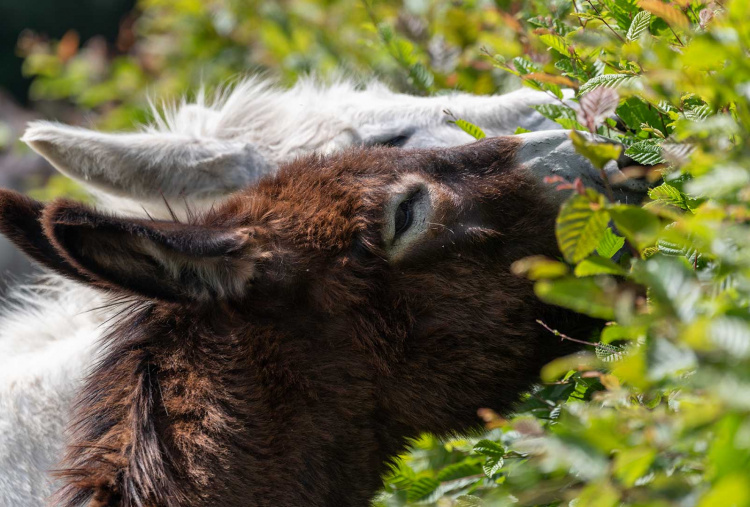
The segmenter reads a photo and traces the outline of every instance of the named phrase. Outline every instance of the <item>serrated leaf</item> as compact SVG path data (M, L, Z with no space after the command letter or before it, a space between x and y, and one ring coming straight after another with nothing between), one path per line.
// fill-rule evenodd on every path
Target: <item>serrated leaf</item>
M423 90L427 91L431 90L434 83L434 76L425 66L418 62L413 64L409 68L409 75L413 83Z
M570 131L570 137L576 152L587 158L596 168L601 169L611 160L615 160L620 156L623 146L617 144L602 142L593 142L577 131Z
M483 465L482 469L485 475L489 478L491 478L501 470L504 465L504 459L501 457L489 457Z
M486 439L482 439L474 445L473 452L486 456L497 457L503 457L506 451L502 445L494 441Z
M610 115L614 114L619 102L619 96L617 92L610 88L598 88L588 93L582 95L579 100L579 111L578 120L587 127L590 132L595 132L596 128Z
M391 466L391 472L385 479L386 482L400 489L405 489L411 486L411 485L416 478L416 474L413 469L406 464L403 460L399 460L395 464Z
M520 74L523 75L541 71L541 67L535 63L528 59L523 57L515 57L513 60L514 65Z
M462 119L457 119L452 121L451 121L465 132L473 137L478 140L486 137L486 135L482 129L475 125L469 122Z
M636 14L633 19L626 35L626 39L629 41L636 41L642 34L648 30L651 18L650 12L646 11L641 11Z
M532 106L534 109L547 118L551 120L555 120L562 118L575 119L577 114L575 110L569 107L555 104L542 104L540 105Z
M474 447L474 452L487 457L486 462L482 465L482 469L486 476L490 478L498 472L504 466L504 460L505 450L499 443L486 439L482 439Z
M655 165L665 162L661 155L661 146L652 140L636 142L625 150L625 154L640 164L649 165Z
M607 228L596 249L599 256L610 259L624 246L625 238L617 235L609 228Z
M553 120L567 130L580 130L585 131L587 128L576 120L577 119L564 118L560 118Z
M439 481L430 477L421 477L415 481L407 491L407 501L418 501L428 496L436 490L440 485Z
M544 34L540 36L540 40L546 45L550 48L555 50L563 56L570 57L571 55L568 48L568 45L564 39L558 35L554 34Z
M616 88L635 81L637 77L630 74L605 74L594 77L582 85L579 89L579 93L582 94L590 92L600 87Z
M579 277L583 277L603 274L620 275L624 275L625 271L623 268L607 258L596 256L592 256L580 262L576 267L574 271L575 276Z
M648 194L651 199L658 203L672 205L680 208L684 210L690 210L690 207L688 197L681 192L676 188L666 183L662 184L649 190Z
M605 343L599 343L596 345L595 352L597 358L604 362L608 362L619 361L623 356L625 352L625 348Z
M461 462L448 465L440 470L437 477L438 481L442 482L456 480L465 477L476 475L483 472L482 466L479 463L463 461Z
M578 263L592 252L598 245L607 227L609 216L604 208L604 197L588 188L584 195L576 194L572 195L563 205L556 221L556 236L561 250L566 260L572 263Z

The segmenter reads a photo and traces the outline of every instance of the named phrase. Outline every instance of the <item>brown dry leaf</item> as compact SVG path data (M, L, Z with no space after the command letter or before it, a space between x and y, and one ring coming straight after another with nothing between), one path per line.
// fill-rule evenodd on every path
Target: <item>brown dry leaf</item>
M544 83L553 84L575 88L578 88L578 84L573 81L567 77L554 75L543 73L531 73L526 75L522 76L523 78L536 80Z
M621 385L618 378L613 375L609 374L602 374L599 378L599 380L604 387L609 391L614 391L620 389Z
M616 90L604 87L600 87L589 92L580 97L579 104L578 121L584 125L592 132L596 132L597 127L610 116L614 114L619 102L619 96Z
M637 3L639 7L648 11L654 15L661 18L672 27L677 27L683 29L688 28L690 24L688 19L678 8L673 5L665 3L660 0L641 0Z
M63 36L57 46L57 57L63 62L67 62L77 54L79 46L80 40L78 33L74 30L68 30Z

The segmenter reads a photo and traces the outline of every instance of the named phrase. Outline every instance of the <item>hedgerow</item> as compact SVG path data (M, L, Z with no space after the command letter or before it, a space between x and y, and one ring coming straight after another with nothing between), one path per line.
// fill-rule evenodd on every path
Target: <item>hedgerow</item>
M355 75L373 72L402 90L427 94L457 88L478 94L503 91L518 83L550 94L558 100L537 110L570 131L576 148L599 169L623 153L635 162L624 174L654 182L645 205L613 202L610 195L584 189L575 181L549 180L571 195L559 213L557 232L562 259L527 258L513 265L517 274L534 279L536 295L545 301L609 321L598 338L567 336L538 322L559 339L580 342L583 352L556 360L542 369L541 382L526 395L510 417L480 410L487 431L442 441L425 434L394 465L376 505L569 505L577 507L640 506L750 506L750 172L750 53L750 3L744 1L578 0L415 2L294 1L264 2L142 0L132 45L114 59L90 47L63 54L58 44L27 38L27 72L36 76L33 91L37 99L64 99L95 114L103 127L121 127L146 117L146 92L171 97L203 82L217 84L249 69L270 69L286 80L313 69L323 75L342 68ZM474 136L482 137L481 126L446 117ZM577 134L576 130L599 134L598 142Z

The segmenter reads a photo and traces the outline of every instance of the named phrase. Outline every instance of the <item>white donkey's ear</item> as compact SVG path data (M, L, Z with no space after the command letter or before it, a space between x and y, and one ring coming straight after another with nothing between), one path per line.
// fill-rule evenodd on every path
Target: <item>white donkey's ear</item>
M271 165L256 147L243 142L193 137L181 134L153 132L108 134L50 122L32 122L21 139L65 175L110 194L133 198L142 201L184 195L201 198L224 195L253 183L271 170Z

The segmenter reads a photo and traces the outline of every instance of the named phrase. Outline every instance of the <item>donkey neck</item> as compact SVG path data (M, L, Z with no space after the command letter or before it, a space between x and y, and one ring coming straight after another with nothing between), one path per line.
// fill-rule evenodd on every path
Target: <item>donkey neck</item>
M63 505L75 505L92 498L102 505L342 505L365 505L381 485L379 478L385 470L387 458L402 450L409 432L392 426L384 414L379 414L371 374L356 361L325 350L326 345L279 335L276 327L236 326L227 317L183 310L179 313L147 305L123 320L110 337L110 349L87 382L79 402L75 429L64 473Z

